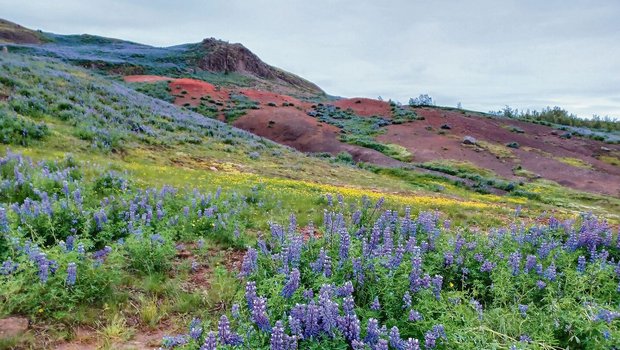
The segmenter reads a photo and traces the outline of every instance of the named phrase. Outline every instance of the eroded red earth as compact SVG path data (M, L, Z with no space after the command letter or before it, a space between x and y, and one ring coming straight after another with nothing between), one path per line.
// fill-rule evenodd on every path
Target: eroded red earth
M597 157L606 154L620 154L620 146L578 137L567 139L559 137L563 133L550 127L514 120L493 118L471 113L433 108L414 108L415 112L425 119L402 124L388 126L386 133L377 137L380 142L397 144L407 148L414 156L414 162L445 160L467 161L477 166L491 170L501 176L510 179L526 179L516 170L519 166L531 173L575 189L620 196L620 168L601 161ZM345 151L350 153L357 160L385 166L398 166L404 164L371 149L347 144L339 141L340 130L334 126L322 123L307 114L313 104L286 95L251 89L223 89L202 81L191 79L172 79L169 84L177 105L198 105L203 97L225 105L231 94L243 94L250 100L260 103L258 109L252 109L234 122L235 126L305 152L328 152L334 154ZM350 98L335 101L330 103L342 109L351 109L360 116L375 116L392 117L389 102L365 98ZM144 76L128 76L127 81L148 81L170 80L166 77ZM466 135L482 141L478 146L465 145L461 142ZM509 148L504 145L516 141L520 148ZM583 166L576 166L574 160L582 162ZM515 127L524 131L520 134L514 131ZM572 165L562 160L573 160Z

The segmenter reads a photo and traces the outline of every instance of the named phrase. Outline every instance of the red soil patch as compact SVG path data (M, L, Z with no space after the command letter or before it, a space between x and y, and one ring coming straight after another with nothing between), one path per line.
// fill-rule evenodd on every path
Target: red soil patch
M185 78L173 80L169 85L172 94L176 97L175 104L182 105L188 103L192 105L198 105L200 102L200 98L205 96L209 97L213 100L224 103L229 100L229 93L227 90L219 88L209 83L200 80Z
M353 155L355 160L384 165L396 165L401 163L374 150L343 143L338 140L340 129L329 124L321 123L314 118L307 115L304 111L291 107L264 107L259 110L251 110L244 116L233 122L235 126L279 143L287 145L301 151L314 153L323 152L334 154L345 151Z
M381 116L391 118L391 108L388 102L365 98L351 98L347 99L343 99L333 102L332 104L344 110L351 108L357 115L364 116Z
M161 81L170 81L175 79L173 78L163 76L149 75L128 75L123 78L126 82L130 82L131 83L136 82L147 83L151 83Z
M378 137L379 141L399 144L409 149L414 155L414 161L421 162L445 159L458 160L466 160L480 167L492 170L500 176L508 178L517 178L513 172L513 168L519 165L525 169L566 186L585 191L604 193L616 196L620 195L620 168L602 162L594 157L601 152L602 145L614 150L620 149L619 145L608 145L597 141L575 137L571 139L561 139L551 127L507 119L490 118L431 108L416 108L416 113L425 117L425 120L389 126L387 133ZM511 142L519 142L520 149L505 148L513 153L510 158L499 158L488 151L479 147L462 145L461 141L465 135L502 147ZM557 161L557 157L567 157L579 159L592 166L592 170L581 168ZM445 123L452 128L445 131L445 136L438 133ZM524 133L510 132L511 125L522 129Z
M277 94L272 92L250 89L242 89L238 91L250 99L264 105L270 103L274 103L280 107L283 103L292 103L296 106L302 105L301 101L293 97L285 95Z

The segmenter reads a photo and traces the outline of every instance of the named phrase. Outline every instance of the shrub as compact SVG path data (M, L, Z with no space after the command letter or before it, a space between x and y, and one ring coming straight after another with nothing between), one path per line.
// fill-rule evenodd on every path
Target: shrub
M21 117L10 111L0 106L0 143L27 146L34 140L40 140L49 135L49 129L45 123L35 123L28 119Z

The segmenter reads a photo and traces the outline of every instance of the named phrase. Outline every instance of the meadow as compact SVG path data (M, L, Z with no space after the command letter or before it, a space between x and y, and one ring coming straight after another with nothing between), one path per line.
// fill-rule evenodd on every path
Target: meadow
M29 318L30 329L18 337L0 340L0 348L51 348L74 341L83 327L93 331L91 341L96 347L114 349L146 332L162 333L153 347L188 349L611 349L619 343L620 244L618 230L620 199L578 192L541 180L517 185L521 192L498 195L466 187L441 176L341 162L337 158L306 155L198 114L143 95L120 83L52 59L10 54L0 57L0 313L0 318L13 315ZM508 185L494 174L454 164L426 165L500 188ZM325 114L348 129L348 117ZM355 134L373 133L380 127L369 125Z

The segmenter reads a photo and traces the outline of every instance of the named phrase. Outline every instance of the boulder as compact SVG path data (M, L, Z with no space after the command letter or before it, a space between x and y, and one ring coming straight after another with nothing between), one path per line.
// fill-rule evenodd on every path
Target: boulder
M474 137L470 136L465 136L462 142L463 144L470 145L474 145L478 142L477 141Z

